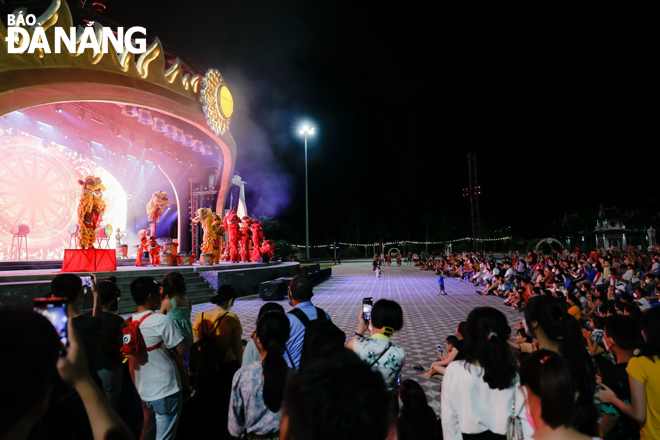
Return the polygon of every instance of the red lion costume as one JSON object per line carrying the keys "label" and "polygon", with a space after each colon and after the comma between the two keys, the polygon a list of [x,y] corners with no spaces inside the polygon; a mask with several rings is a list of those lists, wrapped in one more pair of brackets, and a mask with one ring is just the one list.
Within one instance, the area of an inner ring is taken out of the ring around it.
{"label": "red lion costume", "polygon": [[261,229],[262,223],[256,220],[252,220],[249,227],[250,227],[252,243],[252,248],[250,252],[250,261],[254,262],[259,260],[262,256],[261,249],[261,245],[264,238],[263,230]]}
{"label": "red lion costume", "polygon": [[242,218],[242,222],[240,226],[240,256],[242,262],[249,262],[250,260],[249,256],[250,250],[250,242],[251,234],[250,227],[252,220],[247,215]]}
{"label": "red lion costume", "polygon": [[142,229],[138,233],[139,242],[137,252],[136,258],[136,262],[135,266],[143,266],[142,261],[143,254],[145,251],[149,251],[149,238],[147,230]]}
{"label": "red lion costume", "polygon": [[156,241],[156,237],[152,234],[149,241],[149,250],[150,260],[151,266],[158,266],[160,263],[160,259],[159,254],[161,247]]}
{"label": "red lion costume", "polygon": [[78,223],[80,228],[79,245],[81,249],[87,249],[92,248],[96,239],[96,231],[100,226],[106,207],[105,203],[102,198],[105,187],[101,182],[100,178],[92,176],[88,176],[83,180],[78,181],[83,189],[79,203],[78,210]]}
{"label": "red lion costume", "polygon": [[240,233],[239,228],[240,220],[235,211],[232,210],[227,213],[223,219],[223,222],[228,235],[228,259],[232,262],[239,262],[239,243]]}
{"label": "red lion costume", "polygon": [[146,211],[148,215],[148,219],[150,222],[154,222],[154,230],[151,235],[155,235],[155,223],[158,223],[160,218],[164,211],[170,207],[168,200],[168,196],[166,192],[158,191],[153,193],[151,200],[147,203],[146,207]]}

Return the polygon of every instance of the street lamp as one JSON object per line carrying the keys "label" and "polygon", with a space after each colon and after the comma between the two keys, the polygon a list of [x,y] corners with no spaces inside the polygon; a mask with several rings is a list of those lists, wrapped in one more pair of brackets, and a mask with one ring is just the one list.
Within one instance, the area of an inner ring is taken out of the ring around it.
{"label": "street lamp", "polygon": [[308,135],[314,135],[314,127],[310,127],[309,125],[303,125],[299,132],[300,134],[304,136],[305,142],[305,191],[306,213],[306,259],[310,260],[309,243],[309,223],[308,200],[308,178],[307,155],[307,141]]}

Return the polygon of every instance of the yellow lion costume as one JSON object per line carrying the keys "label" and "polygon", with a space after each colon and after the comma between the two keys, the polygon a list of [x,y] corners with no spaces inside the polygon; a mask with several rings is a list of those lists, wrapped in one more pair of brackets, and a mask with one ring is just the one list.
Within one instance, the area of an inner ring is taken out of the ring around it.
{"label": "yellow lion costume", "polygon": [[88,176],[83,180],[78,181],[83,188],[78,208],[78,222],[80,227],[79,246],[83,249],[93,248],[96,237],[96,229],[100,226],[106,207],[106,205],[102,198],[103,194],[102,192],[106,190],[105,186],[101,183],[101,179],[93,176]]}
{"label": "yellow lion costume", "polygon": [[[214,240],[217,244],[218,235],[217,234],[217,228],[212,224],[215,220],[215,216],[213,212],[210,208],[200,208],[196,211],[196,215],[193,219],[194,223],[200,222],[204,233],[201,249],[202,254],[214,254]],[[213,260],[215,261],[215,255]]]}
{"label": "yellow lion costume", "polygon": [[165,210],[169,208],[168,196],[166,192],[158,191],[154,192],[151,199],[146,206],[146,211],[148,215],[148,220],[151,221],[158,222],[161,216]]}

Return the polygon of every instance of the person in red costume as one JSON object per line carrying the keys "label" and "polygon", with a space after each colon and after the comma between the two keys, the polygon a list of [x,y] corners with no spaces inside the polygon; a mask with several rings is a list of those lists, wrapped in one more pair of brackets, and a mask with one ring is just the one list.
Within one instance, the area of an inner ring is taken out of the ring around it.
{"label": "person in red costume", "polygon": [[158,266],[160,263],[159,253],[160,251],[160,245],[157,243],[155,235],[151,235],[149,242],[149,250],[150,260],[151,266]]}
{"label": "person in red costume", "polygon": [[251,235],[250,227],[252,220],[247,215],[242,218],[242,222],[240,226],[240,253],[241,261],[246,262],[250,261],[249,255],[250,247],[250,241]]}
{"label": "person in red costume", "polygon": [[149,243],[148,239],[149,239],[147,230],[142,229],[138,233],[139,242],[138,246],[136,258],[136,262],[135,266],[143,266],[142,261],[143,253],[148,250]]}
{"label": "person in red costume", "polygon": [[252,220],[250,226],[251,235],[252,241],[252,248],[250,251],[250,261],[254,262],[259,260],[263,256],[260,249],[263,238],[263,230],[261,229],[262,223],[256,220]]}
{"label": "person in red costume", "polygon": [[240,220],[235,211],[231,210],[226,215],[223,220],[228,237],[229,261],[234,262],[239,262],[239,244],[240,232],[239,228]]}

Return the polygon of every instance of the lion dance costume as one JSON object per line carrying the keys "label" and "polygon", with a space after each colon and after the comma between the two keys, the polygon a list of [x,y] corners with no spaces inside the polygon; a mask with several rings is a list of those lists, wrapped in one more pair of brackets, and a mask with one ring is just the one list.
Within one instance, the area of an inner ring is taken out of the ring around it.
{"label": "lion dance costume", "polygon": [[241,221],[235,211],[232,210],[227,213],[223,219],[223,222],[228,235],[228,239],[229,261],[234,262],[240,262],[239,250],[240,230],[239,225]]}
{"label": "lion dance costume", "polygon": [[[201,249],[202,254],[214,254],[214,241],[218,239],[216,226],[213,225],[216,217],[210,208],[199,208],[196,212],[196,217],[192,219],[194,223],[201,223],[203,231],[203,239]],[[218,259],[219,257],[219,250],[218,252]],[[200,256],[200,263],[202,260]]]}
{"label": "lion dance costume", "polygon": [[94,243],[96,239],[96,231],[102,220],[106,207],[105,203],[102,198],[103,194],[102,192],[106,190],[99,177],[88,176],[83,180],[78,181],[83,188],[78,208],[78,222],[80,227],[79,246],[83,249],[93,248]]}
{"label": "lion dance costume", "polygon": [[160,263],[160,258],[159,254],[160,252],[161,246],[157,243],[155,235],[152,235],[149,239],[149,248],[150,262],[151,266],[158,266]]}
{"label": "lion dance costume", "polygon": [[255,262],[262,258],[261,247],[262,242],[264,238],[263,230],[261,229],[262,223],[256,220],[251,220],[250,227],[252,243],[252,248],[250,251],[250,261]]}
{"label": "lion dance costume", "polygon": [[213,264],[219,263],[221,259],[224,246],[223,245],[223,238],[222,238],[226,231],[221,217],[214,213],[214,220],[212,223],[216,230],[216,237],[213,241],[213,251],[214,257]]}
{"label": "lion dance costume", "polygon": [[240,257],[242,262],[249,262],[250,260],[249,256],[250,252],[251,234],[250,226],[251,226],[252,221],[247,215],[242,218],[242,222],[239,229],[240,233]]}
{"label": "lion dance costume", "polygon": [[[151,222],[158,223],[161,216],[165,210],[169,208],[168,196],[166,192],[158,191],[153,193],[151,200],[147,203],[146,207],[146,211],[148,215],[148,220]],[[154,226],[154,230],[153,235],[155,235],[155,223]]]}
{"label": "lion dance costume", "polygon": [[143,229],[138,232],[138,237],[139,241],[136,258],[136,262],[135,266],[143,266],[142,261],[143,253],[149,251],[149,235],[147,230]]}

